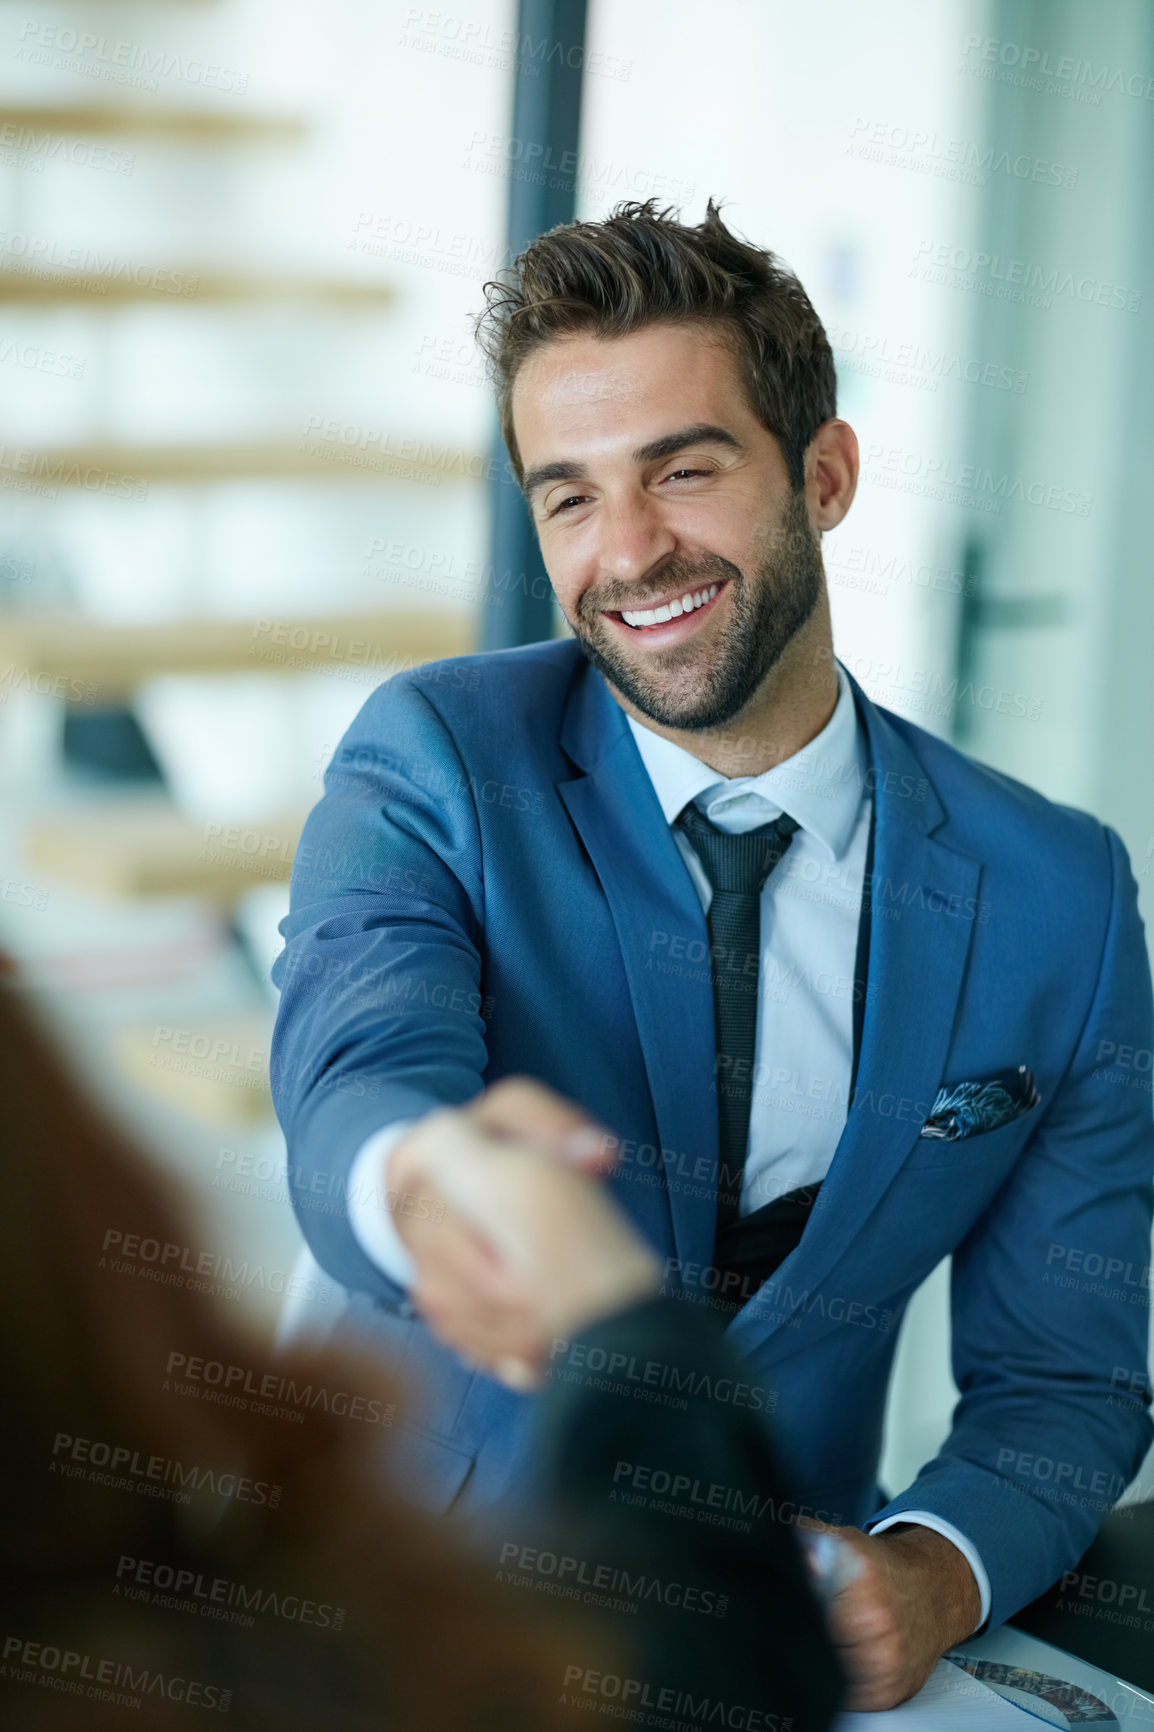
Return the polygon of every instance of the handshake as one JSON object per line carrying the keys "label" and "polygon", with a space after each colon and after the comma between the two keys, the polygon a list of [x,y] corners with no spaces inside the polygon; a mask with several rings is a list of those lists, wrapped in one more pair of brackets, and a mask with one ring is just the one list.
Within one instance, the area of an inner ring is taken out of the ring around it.
{"label": "handshake", "polygon": [[417,1268],[411,1296],[439,1340],[511,1388],[524,1391],[542,1382],[552,1341],[657,1293],[660,1263],[600,1186],[599,1177],[617,1159],[616,1139],[571,1102],[530,1078],[503,1079],[463,1107],[432,1110],[392,1148],[387,1158],[388,1188],[422,1195],[439,1205],[424,1216],[397,1214],[398,1231]]}
{"label": "handshake", "polygon": [[[571,1102],[530,1079],[509,1077],[460,1108],[432,1110],[399,1139],[387,1157],[388,1188],[419,1195],[435,1206],[425,1214],[396,1213],[397,1229],[416,1266],[411,1296],[440,1341],[511,1388],[525,1391],[543,1382],[552,1343],[658,1293],[660,1263],[605,1192],[598,1178],[618,1157],[614,1138]],[[874,1536],[840,1526],[813,1538],[828,1551],[835,1535],[850,1551],[835,1550],[836,1580],[826,1571],[830,1629],[852,1687],[847,1707],[868,1711],[891,1707],[917,1692],[947,1648],[972,1633],[980,1620],[980,1592],[971,1565],[950,1538],[924,1525],[900,1523]]]}

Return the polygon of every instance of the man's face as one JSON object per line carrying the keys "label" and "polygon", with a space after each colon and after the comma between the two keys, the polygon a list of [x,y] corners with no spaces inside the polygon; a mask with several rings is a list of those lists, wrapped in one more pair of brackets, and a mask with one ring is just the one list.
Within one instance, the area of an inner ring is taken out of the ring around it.
{"label": "man's face", "polygon": [[[823,589],[820,549],[801,494],[792,492],[781,448],[749,407],[733,355],[702,325],[659,324],[615,340],[583,335],[554,340],[529,357],[513,385],[513,422],[545,565],[562,610],[589,659],[638,711],[665,728],[698,730],[723,726],[740,713],[814,609]],[[651,622],[647,615],[672,603],[676,614]]]}

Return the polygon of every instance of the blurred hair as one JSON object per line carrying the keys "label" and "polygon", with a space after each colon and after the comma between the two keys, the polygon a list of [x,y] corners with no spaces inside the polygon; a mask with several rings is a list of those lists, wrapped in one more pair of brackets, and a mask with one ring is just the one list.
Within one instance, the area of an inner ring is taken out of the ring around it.
{"label": "blurred hair", "polygon": [[520,368],[534,351],[551,340],[580,333],[613,339],[657,323],[701,323],[727,345],[737,364],[754,414],[779,442],[794,489],[804,484],[804,454],[819,426],[836,414],[836,377],[832,351],[823,327],[799,280],[773,253],[744,242],[726,227],[712,198],[700,225],[684,226],[652,199],[620,203],[605,221],[562,224],[533,241],[506,270],[483,286],[487,305],[474,324],[496,390],[501,429],[517,479],[523,483],[524,468],[513,428],[512,392]]}
{"label": "blurred hair", "polygon": [[[390,1431],[309,1406],[300,1423],[179,1395],[166,1386],[166,1363],[174,1350],[231,1365],[268,1365],[268,1350],[198,1292],[114,1271],[102,1244],[108,1229],[180,1245],[190,1238],[155,1171],[78,1085],[16,985],[0,977],[0,1097],[3,1101],[3,1206],[0,1210],[0,1291],[9,1411],[0,1434],[3,1635],[90,1656],[234,1690],[229,1724],[246,1729],[438,1728],[438,1732],[474,1732],[493,1727],[539,1732],[573,1723],[556,1699],[581,1624],[567,1618],[568,1637],[533,1604],[514,1619],[478,1566],[437,1522],[404,1506],[387,1484]],[[347,1609],[341,1631],[256,1613],[254,1628],[186,1612],[155,1593],[126,1597],[115,1570],[125,1556]],[[90,1732],[127,1724],[151,1732],[189,1724],[188,1707],[148,1692],[139,1711],[100,1700],[61,1676],[18,1682],[16,1652],[0,1685],[2,1724],[43,1732],[76,1725]],[[123,1488],[114,1473],[60,1472],[70,1453],[53,1449],[62,1434],[281,1487],[279,1503],[223,1499],[215,1490],[190,1490],[185,1504]],[[280,1355],[275,1369],[296,1381],[403,1404],[403,1395],[375,1363],[323,1352]]]}

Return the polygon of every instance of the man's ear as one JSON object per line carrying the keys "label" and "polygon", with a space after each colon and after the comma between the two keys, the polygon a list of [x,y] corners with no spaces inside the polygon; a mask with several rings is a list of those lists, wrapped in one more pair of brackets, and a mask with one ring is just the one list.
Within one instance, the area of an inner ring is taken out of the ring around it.
{"label": "man's ear", "polygon": [[856,493],[860,464],[859,450],[856,435],[848,423],[838,418],[830,418],[819,427],[805,453],[805,488],[807,505],[818,532],[824,532],[837,527],[845,517]]}

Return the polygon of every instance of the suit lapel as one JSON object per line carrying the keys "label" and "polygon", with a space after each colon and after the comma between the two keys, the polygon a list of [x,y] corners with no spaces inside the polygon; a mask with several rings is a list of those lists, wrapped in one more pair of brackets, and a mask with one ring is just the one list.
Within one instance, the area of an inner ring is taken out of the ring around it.
{"label": "suit lapel", "polygon": [[[740,1352],[751,1352],[784,1324],[829,1276],[874,1215],[888,1186],[911,1152],[942,1078],[971,940],[981,864],[934,835],[948,818],[919,758],[850,677],[859,714],[866,729],[876,816],[867,1001],[854,1102],[803,1238],[774,1276],[775,1295],[789,1288],[792,1304],[774,1303],[771,1323],[752,1300],[729,1325],[729,1338]],[[600,675],[583,663],[578,667],[563,723],[560,744],[585,774],[558,783],[558,790],[602,884],[614,920],[646,1065],[647,1079],[663,1150],[676,1249],[681,1266],[712,1263],[718,1147],[714,1020],[705,915],[621,711]]]}
{"label": "suit lapel", "polygon": [[832,1162],[801,1241],[774,1275],[773,1323],[754,1298],[733,1320],[727,1333],[738,1351],[751,1352],[768,1336],[779,1332],[805,1299],[822,1285],[870,1221],[892,1179],[912,1151],[942,1078],[972,936],[981,864],[932,836],[947,817],[921,763],[886,718],[851,681],[869,741],[876,811],[875,849],[867,999],[855,1096]]}
{"label": "suit lapel", "polygon": [[574,683],[560,743],[585,774],[558,783],[558,792],[598,874],[614,920],[637,1025],[662,1150],[677,1258],[682,1270],[690,1263],[705,1265],[712,1261],[718,1146],[714,1061],[716,1048],[706,920],[699,899],[619,706],[598,673],[582,666]]}

